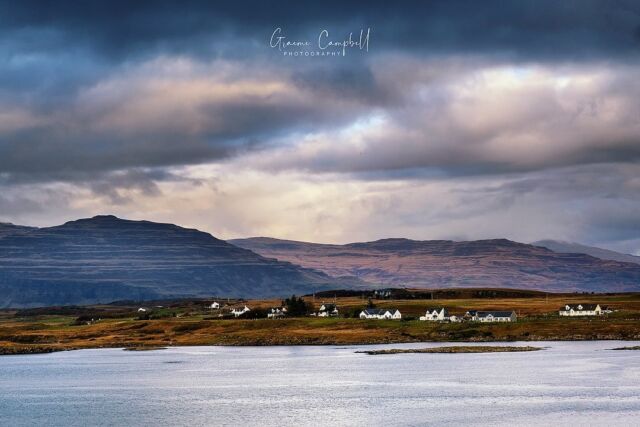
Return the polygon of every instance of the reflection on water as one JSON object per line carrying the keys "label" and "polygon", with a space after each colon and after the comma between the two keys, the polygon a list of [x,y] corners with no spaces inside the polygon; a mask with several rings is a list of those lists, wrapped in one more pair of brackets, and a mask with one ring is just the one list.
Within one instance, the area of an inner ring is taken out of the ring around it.
{"label": "reflection on water", "polygon": [[0,358],[0,425],[267,425],[448,425],[553,425],[560,422],[575,425],[640,425],[640,352],[607,350],[614,347],[640,343],[600,342],[519,343],[549,348],[538,352],[471,354],[406,354],[373,356],[353,353],[364,348],[409,348],[444,345],[440,344],[334,347],[193,347],[144,352],[127,352],[115,349],[79,351],[30,356],[4,356]]}

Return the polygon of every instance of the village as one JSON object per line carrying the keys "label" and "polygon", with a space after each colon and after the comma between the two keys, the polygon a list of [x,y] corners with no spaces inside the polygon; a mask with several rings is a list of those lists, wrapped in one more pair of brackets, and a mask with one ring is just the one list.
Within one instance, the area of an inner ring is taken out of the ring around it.
{"label": "village", "polygon": [[[261,307],[252,309],[247,303],[237,304],[230,301],[224,302],[214,301],[203,308],[208,311],[214,316],[219,318],[250,319],[281,319],[289,317],[348,318],[355,317],[364,320],[402,320],[403,316],[400,309],[392,307],[376,308],[374,303],[369,299],[367,306],[358,311],[351,310],[347,313],[341,313],[336,302],[326,303],[322,301],[317,309],[314,309],[312,304],[306,303],[302,297],[298,298],[293,296],[282,301],[281,305],[265,309]],[[464,322],[479,322],[483,323],[504,322],[515,322],[519,319],[516,310],[467,310],[463,313],[453,314],[449,308],[443,306],[427,307],[424,314],[416,318],[403,318],[407,320],[415,320],[427,322],[459,323]],[[607,306],[594,303],[567,303],[554,313],[561,317],[586,317],[607,315],[614,311]],[[151,312],[153,308],[140,307],[137,312],[144,317],[146,313]],[[154,308],[164,308],[161,305]]]}
{"label": "village", "polygon": [[206,298],[147,301],[126,301],[90,306],[62,306],[0,311],[0,327],[6,332],[0,339],[0,353],[8,354],[42,352],[81,348],[120,347],[145,349],[181,345],[311,345],[326,344],[339,345],[442,341],[463,342],[620,339],[632,340],[640,337],[640,293],[610,294],[573,293],[557,294],[509,289],[452,289],[428,291],[405,289],[386,291],[332,291],[279,299]]}

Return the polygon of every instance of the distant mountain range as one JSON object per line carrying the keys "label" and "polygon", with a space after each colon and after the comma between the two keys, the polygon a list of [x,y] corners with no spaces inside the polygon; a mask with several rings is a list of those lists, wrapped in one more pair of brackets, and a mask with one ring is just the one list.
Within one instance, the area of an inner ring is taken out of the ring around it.
{"label": "distant mountain range", "polygon": [[110,216],[98,216],[93,218],[74,221],[55,227],[37,228],[0,224],[0,307],[29,307],[50,305],[98,303],[124,299],[134,300],[200,296],[267,297],[303,294],[328,288],[356,286],[357,281],[342,281],[329,277],[325,274],[273,259],[268,259],[197,230],[145,221],[129,221]]}
{"label": "distant mountain range", "polygon": [[584,245],[577,243],[553,240],[541,240],[531,243],[532,245],[545,247],[553,251],[561,253],[578,253],[587,254],[600,259],[640,264],[640,257],[632,255],[596,247]]}
{"label": "distant mountain range", "polygon": [[371,284],[393,287],[432,288],[471,287],[496,287],[565,292],[579,291],[587,292],[640,291],[640,266],[633,263],[602,259],[579,253],[559,253],[543,247],[515,242],[503,239],[455,242],[446,240],[420,241],[404,239],[387,239],[371,242],[341,245],[317,244],[260,237],[256,238],[230,240],[233,244],[253,251],[267,257],[274,258],[325,272],[332,276],[355,276]]}
{"label": "distant mountain range", "polygon": [[[33,307],[51,305],[104,303],[119,300],[144,300],[189,297],[233,297],[258,298],[305,294],[333,289],[355,289],[380,287],[441,288],[510,288],[562,292],[583,291],[587,292],[640,291],[640,264],[622,261],[638,258],[600,249],[545,241],[530,245],[502,239],[461,242],[393,239],[343,245],[328,245],[264,238],[237,239],[226,242],[207,233],[170,224],[125,220],[110,215],[70,221],[60,226],[39,228],[0,223],[0,307]],[[596,257],[575,251],[589,252]]]}

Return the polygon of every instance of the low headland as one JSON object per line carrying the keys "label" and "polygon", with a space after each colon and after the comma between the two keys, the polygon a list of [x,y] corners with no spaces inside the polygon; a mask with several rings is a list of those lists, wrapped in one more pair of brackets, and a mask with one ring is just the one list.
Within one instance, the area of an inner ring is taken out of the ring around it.
{"label": "low headland", "polygon": [[[239,300],[217,299],[221,304],[221,310],[210,308],[215,299],[143,302],[122,302],[103,305],[52,307],[0,311],[0,354],[30,354],[90,348],[123,348],[135,350],[157,349],[172,346],[352,345],[437,342],[490,342],[596,340],[640,340],[640,294],[582,294],[502,293],[496,290],[424,294],[368,300],[360,296],[336,292],[333,297],[321,295],[303,297],[307,308],[315,312],[325,302],[338,305],[339,317],[313,317],[306,314],[292,315],[279,319],[261,318],[269,308],[281,305],[282,300]],[[517,322],[484,323],[469,321],[456,323],[419,321],[428,307],[446,307],[450,313],[461,316],[469,310],[512,310],[517,313]],[[568,303],[595,303],[605,305],[614,310],[609,314],[593,317],[562,317],[558,315],[558,308]],[[402,313],[402,320],[365,320],[358,318],[358,313],[369,304],[379,308],[398,308]],[[222,307],[245,306],[251,307],[250,317],[221,316]]]}

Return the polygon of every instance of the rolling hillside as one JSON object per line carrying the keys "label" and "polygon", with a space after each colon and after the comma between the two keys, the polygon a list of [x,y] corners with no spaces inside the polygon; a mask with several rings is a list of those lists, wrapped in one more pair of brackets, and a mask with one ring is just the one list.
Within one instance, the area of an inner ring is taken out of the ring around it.
{"label": "rolling hillside", "polygon": [[558,253],[545,248],[502,239],[458,242],[441,240],[429,241],[417,241],[405,239],[386,239],[372,242],[337,245],[316,244],[267,238],[250,238],[229,241],[234,244],[266,256],[322,271],[333,276],[355,276],[369,283],[396,287],[429,288],[473,287],[493,287],[566,292],[578,291],[585,292],[640,291],[640,265],[600,259],[584,254]]}

